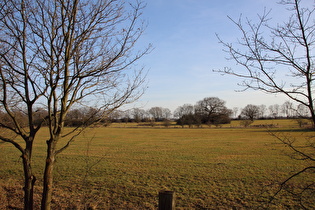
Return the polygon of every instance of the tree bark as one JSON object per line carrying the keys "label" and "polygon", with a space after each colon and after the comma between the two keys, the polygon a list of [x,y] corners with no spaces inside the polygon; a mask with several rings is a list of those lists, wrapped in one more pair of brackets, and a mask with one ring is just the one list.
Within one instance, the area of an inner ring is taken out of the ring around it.
{"label": "tree bark", "polygon": [[33,208],[33,204],[34,186],[36,181],[36,177],[33,175],[31,165],[31,161],[29,153],[29,151],[26,151],[22,156],[23,161],[24,179],[24,189],[23,187],[24,193],[24,210],[32,210]]}
{"label": "tree bark", "polygon": [[52,140],[48,141],[47,140],[47,145],[48,145],[46,161],[44,173],[43,190],[42,196],[41,209],[44,210],[50,210],[51,208],[52,193],[53,185],[53,171],[55,160],[55,145],[54,141],[50,141]]}

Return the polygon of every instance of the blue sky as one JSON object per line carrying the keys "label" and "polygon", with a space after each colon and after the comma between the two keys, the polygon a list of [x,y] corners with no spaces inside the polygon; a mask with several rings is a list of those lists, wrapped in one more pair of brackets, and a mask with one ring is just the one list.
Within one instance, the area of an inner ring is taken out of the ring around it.
{"label": "blue sky", "polygon": [[140,41],[144,43],[152,43],[155,49],[140,62],[149,70],[147,78],[149,87],[146,92],[137,103],[132,104],[132,107],[139,107],[145,109],[156,106],[167,108],[173,111],[179,106],[188,103],[193,105],[198,101],[206,97],[218,97],[225,100],[228,108],[238,107],[240,108],[244,107],[248,104],[253,104],[257,105],[264,104],[268,106],[274,104],[281,104],[287,99],[283,96],[279,95],[268,95],[257,91],[235,92],[241,89],[237,83],[242,81],[238,78],[213,72],[212,69],[221,69],[225,67],[240,68],[232,61],[228,61],[225,59],[228,55],[222,51],[222,46],[219,44],[215,34],[219,34],[222,39],[229,42],[236,42],[239,32],[227,16],[238,19],[240,14],[253,20],[257,20],[257,13],[261,14],[265,8],[272,9],[271,17],[275,20],[282,22],[287,17],[285,8],[277,4],[275,0],[189,0],[144,0],[147,4],[143,17],[148,23],[148,28]]}

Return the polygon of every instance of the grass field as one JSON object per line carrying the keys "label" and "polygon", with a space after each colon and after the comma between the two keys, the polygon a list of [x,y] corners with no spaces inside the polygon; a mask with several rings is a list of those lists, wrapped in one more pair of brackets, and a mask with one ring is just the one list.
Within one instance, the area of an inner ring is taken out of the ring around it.
{"label": "grass field", "polygon": [[[298,208],[298,201],[288,193],[284,192],[276,198],[275,203],[268,206],[267,202],[278,188],[278,183],[310,163],[291,159],[288,155],[290,151],[268,133],[265,128],[240,128],[238,122],[233,122],[229,125],[225,125],[221,128],[207,127],[196,129],[180,128],[173,126],[166,128],[158,126],[154,128],[125,124],[116,124],[106,128],[101,127],[88,130],[75,141],[72,146],[58,157],[55,173],[54,209],[81,209],[87,204],[102,209],[156,209],[158,202],[158,191],[163,190],[173,190],[176,194],[176,206],[180,209],[256,209],[260,208],[283,209],[291,209]],[[17,208],[22,206],[22,183],[23,177],[19,155],[10,144],[0,144],[0,209],[10,205]],[[314,132],[304,132],[298,129],[296,123],[291,120],[265,121],[256,121],[254,125],[273,124],[278,126],[272,130],[279,133],[287,133],[303,141]],[[41,183],[45,150],[45,129],[36,140],[34,155],[34,170],[38,177],[37,185]],[[289,183],[289,187],[296,189],[314,179],[308,174],[295,179]],[[36,206],[39,202],[40,185],[36,186]],[[304,201],[310,208],[315,208],[313,199]]]}

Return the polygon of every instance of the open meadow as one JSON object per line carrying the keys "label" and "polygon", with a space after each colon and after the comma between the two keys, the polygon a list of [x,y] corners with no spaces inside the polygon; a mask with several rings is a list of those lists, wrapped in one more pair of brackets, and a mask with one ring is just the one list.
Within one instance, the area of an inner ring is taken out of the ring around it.
{"label": "open meadow", "polygon": [[[302,142],[315,132],[300,130],[296,122],[292,120],[255,121],[252,128],[241,128],[236,120],[220,128],[206,126],[191,129],[172,126],[165,128],[161,126],[153,127],[138,126],[134,124],[114,124],[109,127],[101,127],[89,129],[83,134],[63,153],[58,158],[55,173],[55,186],[53,202],[53,209],[83,209],[86,205],[93,206],[99,209],[156,209],[158,204],[158,191],[163,190],[173,190],[176,194],[176,208],[181,209],[256,209],[260,208],[283,209],[292,209],[297,208],[298,202],[290,193],[283,192],[275,199],[273,204],[268,204],[268,200],[277,191],[279,182],[283,181],[289,176],[306,166],[310,162],[294,160],[289,157],[291,151],[269,134],[266,128],[258,125],[272,124],[277,126],[271,129],[279,134],[289,134]],[[20,158],[15,148],[8,144],[0,143],[0,209],[10,207],[19,208],[23,207],[22,186],[23,177]],[[36,140],[33,162],[33,169],[37,175],[36,200],[36,206],[39,205],[41,174],[43,170],[46,136],[44,129]],[[291,181],[288,186],[296,190],[314,178],[307,174]],[[315,208],[313,197],[302,201],[310,208]]]}

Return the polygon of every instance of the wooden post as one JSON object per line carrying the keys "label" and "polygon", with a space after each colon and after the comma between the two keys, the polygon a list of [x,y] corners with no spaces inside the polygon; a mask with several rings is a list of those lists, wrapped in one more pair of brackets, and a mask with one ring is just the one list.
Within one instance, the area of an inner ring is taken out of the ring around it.
{"label": "wooden post", "polygon": [[160,191],[159,194],[159,204],[158,209],[161,210],[175,210],[175,193],[172,191]]}

